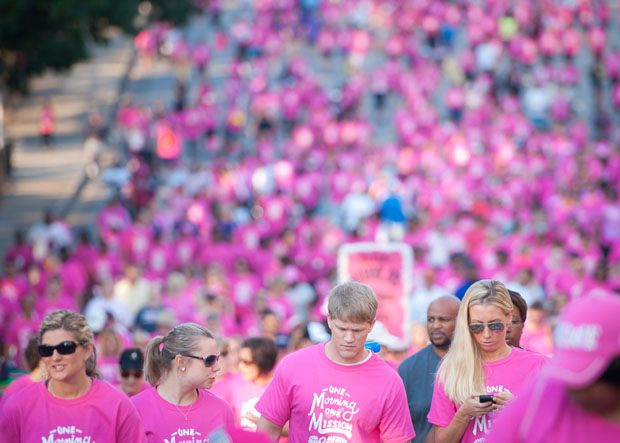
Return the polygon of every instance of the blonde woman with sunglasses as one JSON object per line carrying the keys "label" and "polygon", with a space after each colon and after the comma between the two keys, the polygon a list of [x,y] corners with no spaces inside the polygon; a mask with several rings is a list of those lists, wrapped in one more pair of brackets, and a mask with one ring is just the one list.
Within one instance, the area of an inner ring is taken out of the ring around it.
{"label": "blonde woman with sunglasses", "polygon": [[5,405],[0,418],[0,440],[13,443],[26,442],[68,441],[75,442],[144,442],[144,431],[135,407],[124,394],[100,379],[96,366],[96,355],[93,343],[93,334],[83,315],[67,310],[58,310],[45,317],[40,327],[38,351],[49,379],[24,388]]}
{"label": "blonde woman with sunglasses", "polygon": [[467,291],[460,306],[456,322],[455,335],[451,347],[441,363],[437,373],[431,407],[427,420],[435,426],[435,441],[439,443],[458,442],[482,442],[491,430],[494,420],[501,410],[532,378],[536,377],[546,358],[542,355],[509,346],[506,342],[506,332],[512,318],[513,306],[507,289],[501,282],[493,280],[482,280],[473,284]]}
{"label": "blonde woman with sunglasses", "polygon": [[208,441],[209,436],[215,432],[234,426],[233,410],[224,400],[208,391],[211,387],[220,368],[218,347],[213,335],[209,330],[195,323],[185,323],[175,327],[165,337],[161,336],[156,337],[147,345],[145,368],[146,379],[153,387],[136,395],[131,398],[142,419],[148,442],[179,441]]}

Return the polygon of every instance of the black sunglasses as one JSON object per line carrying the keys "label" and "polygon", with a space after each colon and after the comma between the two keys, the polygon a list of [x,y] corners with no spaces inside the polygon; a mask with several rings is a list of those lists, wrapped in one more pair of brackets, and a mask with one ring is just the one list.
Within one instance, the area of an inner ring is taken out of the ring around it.
{"label": "black sunglasses", "polygon": [[38,352],[41,357],[51,357],[55,350],[62,355],[66,355],[73,354],[76,350],[78,345],[83,345],[83,342],[79,343],[72,341],[64,341],[54,346],[45,344],[38,345]]}
{"label": "black sunglasses", "polygon": [[204,363],[206,367],[211,367],[218,361],[220,357],[220,353],[218,352],[217,354],[213,354],[203,357],[196,356],[192,355],[183,355],[186,357],[202,360],[203,360]]}
{"label": "black sunglasses", "polygon": [[505,324],[502,322],[492,322],[487,324],[481,323],[475,323],[469,324],[469,328],[472,333],[477,334],[481,333],[485,330],[485,325],[487,325],[491,331],[497,332],[505,329]]}
{"label": "black sunglasses", "polygon": [[122,370],[121,373],[122,378],[127,378],[131,376],[135,377],[133,378],[138,378],[142,377],[143,373],[142,371],[134,370],[135,371],[127,370]]}

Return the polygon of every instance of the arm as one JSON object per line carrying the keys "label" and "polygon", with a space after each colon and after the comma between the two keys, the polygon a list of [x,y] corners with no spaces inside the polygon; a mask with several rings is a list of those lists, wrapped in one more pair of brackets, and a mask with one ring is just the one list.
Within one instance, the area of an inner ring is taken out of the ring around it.
{"label": "arm", "polygon": [[480,417],[492,411],[495,405],[492,403],[480,403],[478,399],[478,395],[473,395],[461,405],[447,427],[434,426],[435,432],[435,443],[459,443],[462,439],[466,429],[472,417]]}
{"label": "arm", "polygon": [[424,441],[424,443],[435,443],[435,426],[433,426],[427,435]]}
{"label": "arm", "polygon": [[257,428],[262,431],[268,434],[268,435],[276,440],[279,440],[283,427],[276,424],[272,422],[261,416],[258,421]]}

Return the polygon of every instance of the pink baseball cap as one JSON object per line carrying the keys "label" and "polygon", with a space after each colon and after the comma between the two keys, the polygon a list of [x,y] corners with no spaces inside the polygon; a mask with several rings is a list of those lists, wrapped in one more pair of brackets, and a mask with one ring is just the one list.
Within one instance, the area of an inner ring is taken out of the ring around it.
{"label": "pink baseball cap", "polygon": [[546,369],[546,373],[551,377],[562,381],[568,386],[579,388],[587,386],[596,381],[603,373],[614,358],[620,355],[620,323],[618,319],[620,315],[620,296],[610,294],[601,290],[592,292],[588,295],[568,304],[561,316],[554,332],[555,351],[554,355]]}

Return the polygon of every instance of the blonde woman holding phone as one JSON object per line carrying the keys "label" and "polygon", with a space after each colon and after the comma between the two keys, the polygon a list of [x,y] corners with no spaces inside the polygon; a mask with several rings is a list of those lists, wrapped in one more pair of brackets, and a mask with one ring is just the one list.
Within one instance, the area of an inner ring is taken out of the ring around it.
{"label": "blonde woman holding phone", "polygon": [[529,380],[537,375],[546,358],[542,355],[509,346],[506,342],[506,332],[512,319],[513,305],[507,289],[501,282],[493,280],[482,280],[473,284],[467,291],[460,306],[456,321],[455,336],[451,346],[439,367],[435,383],[433,397],[428,419],[435,427],[436,442],[442,443],[483,441],[492,428],[493,421],[499,412],[524,386]]}

